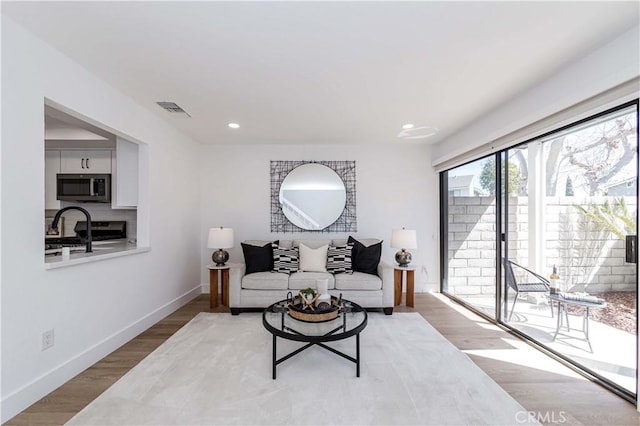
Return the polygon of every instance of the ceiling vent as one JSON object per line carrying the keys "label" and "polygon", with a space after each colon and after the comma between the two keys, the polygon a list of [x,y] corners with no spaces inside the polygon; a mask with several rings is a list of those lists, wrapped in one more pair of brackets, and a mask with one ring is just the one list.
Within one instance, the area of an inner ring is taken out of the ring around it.
{"label": "ceiling vent", "polygon": [[189,114],[178,105],[174,102],[160,101],[155,103],[159,104],[158,105],[170,113],[175,114],[183,114],[189,116],[187,117],[191,117]]}

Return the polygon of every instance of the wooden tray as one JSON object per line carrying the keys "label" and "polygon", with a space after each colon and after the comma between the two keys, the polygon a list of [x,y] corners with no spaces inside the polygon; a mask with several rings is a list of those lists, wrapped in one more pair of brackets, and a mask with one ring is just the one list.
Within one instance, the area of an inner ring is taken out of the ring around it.
{"label": "wooden tray", "polygon": [[331,298],[332,306],[328,309],[320,310],[317,308],[313,311],[307,309],[303,310],[303,304],[300,297],[293,298],[293,303],[288,304],[289,310],[288,312],[291,317],[298,320],[306,322],[323,322],[332,320],[338,317],[340,311],[340,307],[338,304],[338,299],[333,296]]}

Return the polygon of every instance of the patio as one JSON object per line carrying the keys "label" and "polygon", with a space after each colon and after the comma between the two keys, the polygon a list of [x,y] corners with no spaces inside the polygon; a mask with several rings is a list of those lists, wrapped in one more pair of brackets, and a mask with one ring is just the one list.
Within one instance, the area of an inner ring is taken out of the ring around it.
{"label": "patio", "polygon": [[[589,323],[589,338],[592,347],[591,351],[582,328],[583,324],[581,310],[575,310],[575,314],[569,313],[570,332],[564,325],[554,340],[557,324],[557,306],[554,306],[554,314],[552,318],[550,307],[545,297],[538,298],[522,295],[516,304],[514,312],[509,325],[533,338],[548,347],[582,364],[593,371],[631,391],[636,392],[636,335],[613,327],[602,322],[592,314],[598,310],[591,307]],[[464,301],[493,316],[495,299],[489,295],[460,297]],[[513,299],[509,299],[510,307]]]}

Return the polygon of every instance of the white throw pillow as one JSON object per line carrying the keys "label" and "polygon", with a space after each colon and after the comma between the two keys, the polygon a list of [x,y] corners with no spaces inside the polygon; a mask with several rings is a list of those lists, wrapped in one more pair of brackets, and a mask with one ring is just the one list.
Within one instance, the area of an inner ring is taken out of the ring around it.
{"label": "white throw pillow", "polygon": [[299,271],[316,272],[327,272],[326,265],[327,261],[328,245],[325,245],[315,249],[310,248],[301,243],[299,246]]}

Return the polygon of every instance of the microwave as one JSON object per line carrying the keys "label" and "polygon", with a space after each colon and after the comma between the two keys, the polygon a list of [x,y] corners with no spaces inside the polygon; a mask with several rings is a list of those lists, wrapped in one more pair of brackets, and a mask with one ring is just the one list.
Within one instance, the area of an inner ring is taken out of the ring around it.
{"label": "microwave", "polygon": [[111,174],[57,174],[57,200],[66,201],[93,202],[102,202],[106,203],[111,201]]}

